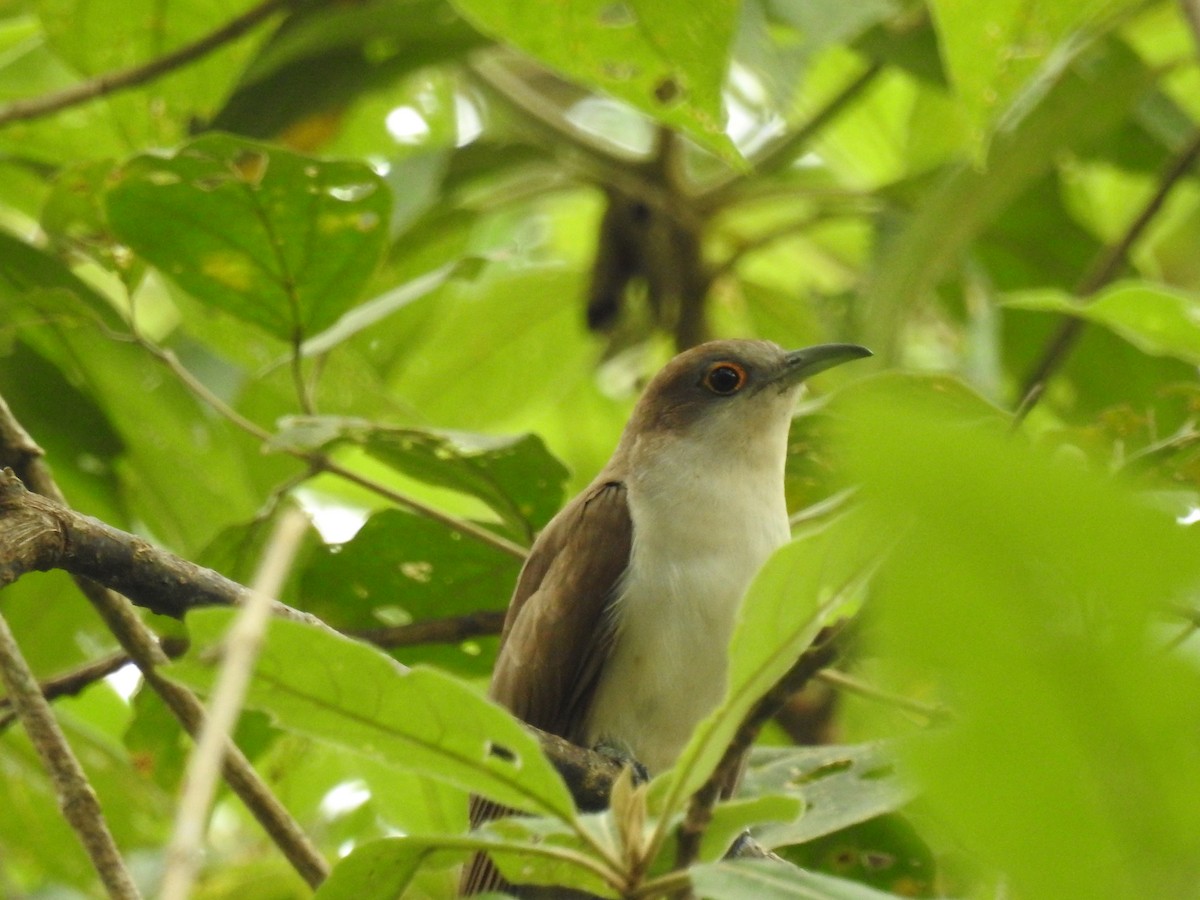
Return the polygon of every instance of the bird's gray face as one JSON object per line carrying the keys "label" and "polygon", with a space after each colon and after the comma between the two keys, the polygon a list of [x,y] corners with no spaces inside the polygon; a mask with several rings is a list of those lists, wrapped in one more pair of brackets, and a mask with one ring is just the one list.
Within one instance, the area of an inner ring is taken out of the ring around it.
{"label": "bird's gray face", "polygon": [[725,340],[706,343],[678,355],[650,382],[629,425],[638,433],[675,437],[700,437],[731,448],[756,439],[758,435],[785,433],[803,379],[840,363],[871,355],[865,348],[848,344],[827,344],[790,352],[768,341]]}

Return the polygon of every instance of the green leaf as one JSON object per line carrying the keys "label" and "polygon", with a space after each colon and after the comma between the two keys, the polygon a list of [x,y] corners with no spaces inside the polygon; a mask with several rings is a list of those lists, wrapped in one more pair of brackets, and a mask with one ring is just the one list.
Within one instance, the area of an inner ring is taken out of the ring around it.
{"label": "green leaf", "polygon": [[757,900],[883,900],[894,896],[855,882],[809,872],[786,863],[767,860],[732,860],[696,866],[689,870],[694,890],[707,900],[742,900],[751,896]]}
{"label": "green leaf", "polygon": [[872,607],[882,657],[896,660],[893,677],[903,684],[940,684],[958,714],[955,725],[935,730],[906,745],[904,754],[931,810],[974,856],[1005,874],[1023,898],[1172,896],[1187,891],[1200,875],[1200,771],[1191,734],[1200,700],[1200,676],[1189,660],[1164,652],[1159,610],[1174,599],[1192,595],[1200,578],[1199,535],[1124,488],[1063,460],[1053,461],[1000,430],[975,427],[944,407],[899,386],[843,411],[851,424],[844,448],[861,480],[864,511],[881,530],[909,524],[876,581]]}
{"label": "green leaf", "polygon": [[533,435],[506,437],[379,426],[367,421],[335,417],[294,417],[285,419],[269,447],[307,450],[322,449],[345,443],[360,445],[372,456],[406,476],[435,487],[443,488],[477,498],[489,507],[514,534],[528,543],[562,505],[565,483],[570,473],[546,448],[541,439]]}
{"label": "green leaf", "polygon": [[799,797],[780,794],[768,794],[737,799],[720,803],[714,808],[711,820],[703,835],[698,859],[702,861],[711,861],[721,858],[730,848],[733,843],[746,829],[766,823],[784,823],[800,819],[806,805]]}
{"label": "green leaf", "polygon": [[794,793],[805,801],[805,813],[801,817],[755,830],[755,839],[767,849],[808,841],[897,809],[911,798],[913,791],[896,777],[894,755],[879,743],[862,745],[795,748],[758,748],[752,756],[741,789],[752,795],[776,792]]}
{"label": "green leaf", "polygon": [[1173,357],[1194,365],[1200,364],[1200,298],[1197,294],[1147,282],[1125,282],[1113,286],[1086,302],[1080,302],[1062,293],[1050,291],[1022,293],[1006,299],[1005,305],[1014,308],[1058,313],[1077,317],[1104,326],[1143,351],[1152,355]]}
{"label": "green leaf", "polygon": [[892,813],[878,816],[797,846],[784,847],[781,856],[805,870],[823,872],[907,897],[931,897],[937,894],[938,865],[933,852],[905,817]]}
{"label": "green leaf", "polygon": [[578,0],[567,4],[533,5],[515,0],[454,0],[454,5],[482,31],[525,52],[568,77],[622,99],[661,122],[681,128],[696,141],[732,161],[741,159],[724,131],[725,117],[721,94],[738,17],[737,0]]}
{"label": "green leaf", "polygon": [[[372,516],[351,540],[339,546],[319,549],[302,573],[300,604],[338,629],[375,629],[395,620],[397,608],[408,620],[419,621],[504,608],[519,572],[520,561],[479,541],[465,540],[438,523],[399,510],[384,510]],[[429,662],[461,672],[484,676],[490,672],[491,654],[456,646],[429,645],[397,649],[396,654],[407,663]]]}
{"label": "green leaf", "polygon": [[119,238],[198,299],[293,343],[328,328],[357,301],[383,250],[391,204],[385,184],[368,166],[355,162],[324,161],[287,152],[271,146],[217,134],[200,137],[170,156],[140,155],[118,171],[107,197],[108,220]]}
{"label": "green leaf", "polygon": [[860,598],[860,593],[885,547],[878,534],[867,533],[861,518],[850,514],[781,548],[769,559],[752,584],[742,604],[730,648],[729,679],[723,703],[698,726],[674,767],[655,788],[664,798],[664,812],[668,816],[706,780],[752,708],[792,666],[821,630]]}
{"label": "green leaf", "polygon": [[[273,621],[247,697],[247,706],[269,713],[283,728],[386,761],[401,768],[422,773],[488,797],[512,808],[569,820],[574,816],[573,799],[554,768],[541,753],[537,740],[509,714],[454,679],[430,669],[405,669],[372,647],[291,621]],[[229,610],[200,610],[187,616],[194,647],[185,661],[171,665],[171,676],[195,687],[208,688],[216,676],[212,656],[236,612]]]}
{"label": "green leaf", "polygon": [[377,429],[364,442],[367,452],[406,475],[428,484],[446,488],[477,497],[500,515],[503,521],[529,541],[563,504],[564,485],[570,473],[546,448],[541,439],[534,435],[500,438],[454,432],[439,434],[408,429]]}

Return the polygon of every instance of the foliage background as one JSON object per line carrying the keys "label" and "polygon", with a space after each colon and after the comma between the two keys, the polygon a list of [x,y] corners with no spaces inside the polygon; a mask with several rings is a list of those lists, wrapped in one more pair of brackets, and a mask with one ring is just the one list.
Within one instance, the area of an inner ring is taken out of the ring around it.
{"label": "foliage background", "polygon": [[[765,336],[787,346],[855,339],[876,351],[874,369],[836,369],[813,386],[822,403],[796,425],[788,485],[792,509],[807,510],[796,551],[822,574],[763,586],[778,597],[827,592],[822,502],[856,484],[868,533],[895,541],[872,593],[858,671],[893,692],[954,708],[956,725],[927,730],[898,704],[843,698],[837,732],[847,742],[906,736],[901,755],[922,795],[906,812],[789,852],[793,858],[886,891],[1046,897],[1194,896],[1197,879],[1197,674],[1186,614],[1197,562],[1186,522],[1197,507],[1200,334],[1200,80],[1196,5],[1158,0],[869,0],[625,0],[536,5],[504,0],[370,0],[252,4],[238,0],[0,0],[0,130],[0,393],[43,448],[73,506],[246,582],[278,508],[298,501],[315,520],[283,598],[344,630],[369,630],[504,608],[523,545],[605,461],[642,381],[675,350],[705,335]],[[405,753],[357,756],[259,698],[238,728],[241,746],[331,860],[384,835],[451,836],[465,829],[463,791],[405,766]],[[101,682],[55,705],[138,879],[154,885],[189,744],[156,696]],[[0,892],[12,896],[94,895],[99,889],[20,727],[8,724],[0,740]],[[116,651],[116,642],[63,573],[27,576],[3,591],[0,608],[36,673],[48,678]],[[210,822],[208,862],[198,896],[307,897],[308,891],[233,798],[222,797]],[[215,30],[227,39],[159,76],[44,115],[22,104],[167,55]],[[485,634],[391,652],[481,686],[495,643]],[[715,868],[700,876],[707,896],[764,896],[764,885]],[[413,891],[444,895],[452,879],[436,866],[420,871]],[[835,784],[836,801],[867,808],[866,784]],[[397,493],[452,518],[450,526],[396,501]],[[255,20],[239,35],[219,31],[247,11]],[[150,616],[166,636],[185,626]]]}

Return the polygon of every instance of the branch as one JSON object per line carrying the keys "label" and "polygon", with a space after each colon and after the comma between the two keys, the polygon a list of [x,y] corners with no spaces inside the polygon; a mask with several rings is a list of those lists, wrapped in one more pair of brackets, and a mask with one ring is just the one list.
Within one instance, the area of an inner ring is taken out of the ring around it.
{"label": "branch", "polygon": [[675,869],[684,869],[696,859],[703,835],[711,819],[713,808],[725,786],[734,783],[745,756],[764,726],[782,707],[793,693],[801,688],[820,671],[830,665],[843,649],[853,631],[850,624],[842,623],[827,629],[817,642],[802,654],[794,666],[758,702],[745,719],[708,780],[693,795],[683,822],[679,825]]}
{"label": "branch", "polygon": [[[244,604],[250,594],[245,587],[212,570],[191,563],[138,537],[71,510],[42,495],[29,492],[11,469],[0,471],[0,563],[0,588],[29,572],[61,569],[75,576],[91,579],[125,595],[134,603],[156,613],[180,618],[189,609],[204,606],[236,606]],[[282,617],[329,629],[319,618],[273,600],[273,611]]]}
{"label": "branch", "polygon": [[[1075,287],[1074,294],[1085,301],[1110,282],[1120,270],[1130,250],[1160,210],[1170,192],[1200,157],[1200,129],[1197,129],[1182,149],[1169,162],[1162,172],[1155,190],[1118,240],[1103,250]],[[1062,365],[1073,349],[1086,325],[1085,319],[1075,317],[1067,317],[1047,344],[1041,356],[1025,378],[1021,391],[1021,398],[1014,416],[1014,425],[1019,424],[1044,394],[1046,383]]]}
{"label": "branch", "polygon": [[64,817],[75,832],[110,897],[135,899],[140,897],[108,827],[97,797],[55,718],[5,619],[0,615],[0,674],[19,718],[44,767],[48,773]]}
{"label": "branch", "polygon": [[[127,599],[86,578],[76,577],[76,582],[122,646],[138,666],[147,685],[158,694],[194,740],[204,720],[203,706],[194,693],[160,674],[157,667],[168,663],[167,653],[150,630],[141,620]],[[230,741],[225,750],[224,774],[226,781],[302,878],[315,889],[329,873],[328,864],[292,817],[258,775],[242,752]],[[42,458],[43,452],[16,420],[4,400],[0,396],[0,460],[11,460],[17,464],[20,472],[39,493],[62,504],[63,496]]]}
{"label": "branch", "polygon": [[[63,696],[75,696],[91,685],[124,667],[132,661],[126,653],[118,652],[83,665],[62,675],[43,681],[39,684],[40,693],[48,702]],[[17,718],[12,710],[12,699],[7,696],[0,699],[0,731],[4,730]]]}
{"label": "branch", "polygon": [[35,119],[149,82],[176,69],[180,68],[235,40],[277,12],[293,4],[296,0],[263,0],[263,2],[204,36],[169,53],[140,65],[103,74],[60,91],[32,98],[15,100],[0,108],[0,127],[18,121]]}

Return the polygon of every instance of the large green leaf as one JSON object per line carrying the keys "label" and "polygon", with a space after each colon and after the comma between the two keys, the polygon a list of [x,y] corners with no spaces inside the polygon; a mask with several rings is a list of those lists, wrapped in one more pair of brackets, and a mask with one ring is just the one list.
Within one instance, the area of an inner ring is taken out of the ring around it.
{"label": "large green leaf", "polygon": [[[537,740],[509,714],[454,679],[429,669],[405,669],[372,647],[295,622],[273,621],[248,694],[246,705],[269,713],[281,727],[474,791],[516,809],[567,819],[574,816],[573,799],[554,768],[541,753]],[[194,648],[185,661],[171,665],[172,676],[190,685],[207,689],[216,676],[213,651],[224,635],[235,611],[214,609],[197,611],[187,617]]]}
{"label": "large green leaf", "polygon": [[1088,301],[1078,301],[1062,293],[1049,291],[1018,294],[1006,300],[1006,305],[1014,308],[1056,313],[1073,316],[1104,326],[1147,353],[1158,356],[1170,356],[1195,365],[1200,363],[1200,295],[1148,282],[1126,282],[1112,286]]}
{"label": "large green leaf", "polygon": [[929,733],[905,747],[926,802],[970,852],[1006,875],[1016,892],[1025,898],[1174,896],[1191,889],[1200,871],[1200,754],[1193,739],[1200,702],[1200,677],[1193,665],[1164,651],[1157,624],[1165,603],[1193,593],[1200,578],[1198,534],[1125,489],[1063,460],[1050,460],[1000,430],[972,427],[956,413],[898,384],[844,412],[853,423],[845,446],[863,483],[864,510],[880,530],[907,526],[877,579],[872,606],[884,656],[896,660],[895,676],[904,684],[939,683],[959,714],[955,724]]}
{"label": "large green leaf", "polygon": [[199,299],[285,340],[297,343],[331,325],[357,301],[383,250],[391,205],[386,185],[363,163],[319,160],[223,135],[208,135],[191,142],[169,157],[143,154],[118,171],[107,198],[109,221],[120,239]]}
{"label": "large green leaf", "polygon": [[485,33],[520,49],[546,65],[586,85],[625,100],[657,120],[681,128],[706,147],[735,160],[738,153],[724,133],[725,115],[721,95],[740,6],[735,0],[622,0],[581,0],[564,4],[538,5],[512,0],[454,0],[454,5]]}

